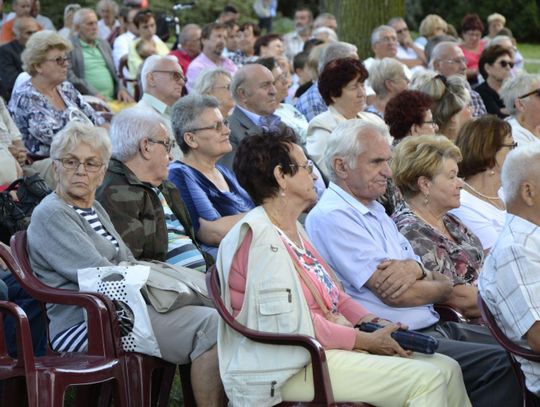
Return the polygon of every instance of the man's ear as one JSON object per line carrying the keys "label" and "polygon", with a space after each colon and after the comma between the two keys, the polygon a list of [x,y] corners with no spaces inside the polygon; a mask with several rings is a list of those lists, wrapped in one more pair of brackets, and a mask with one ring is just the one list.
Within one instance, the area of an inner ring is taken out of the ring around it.
{"label": "man's ear", "polygon": [[522,200],[526,205],[530,207],[534,206],[538,193],[536,185],[528,181],[521,182],[519,189],[519,194]]}
{"label": "man's ear", "polygon": [[332,161],[332,166],[335,174],[337,178],[341,179],[345,179],[348,178],[348,170],[347,172],[348,167],[343,158],[343,157],[335,156]]}
{"label": "man's ear", "polygon": [[144,138],[139,141],[139,151],[141,155],[144,159],[149,160],[150,158],[150,144],[147,138]]}

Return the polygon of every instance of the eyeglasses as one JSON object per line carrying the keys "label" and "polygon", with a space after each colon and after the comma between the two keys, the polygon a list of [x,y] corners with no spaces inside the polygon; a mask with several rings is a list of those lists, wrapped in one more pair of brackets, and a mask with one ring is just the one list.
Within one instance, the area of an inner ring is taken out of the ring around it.
{"label": "eyeglasses", "polygon": [[503,68],[506,68],[508,66],[512,69],[514,66],[515,65],[514,62],[504,60],[500,60],[502,61],[499,61],[499,65]]}
{"label": "eyeglasses", "polygon": [[395,43],[397,42],[397,38],[393,36],[391,37],[383,37],[378,41],[386,44]]}
{"label": "eyeglasses", "polygon": [[507,147],[511,150],[517,147],[518,146],[518,142],[514,142],[510,144],[503,144],[502,143],[501,148],[503,147]]}
{"label": "eyeglasses", "polygon": [[536,94],[536,96],[540,97],[540,89],[537,89],[518,97],[518,99],[523,99],[529,96]]}
{"label": "eyeglasses", "polygon": [[183,74],[177,71],[163,70],[155,70],[151,72],[164,73],[165,73],[169,74],[170,78],[174,80],[175,82],[184,81],[186,80]]}
{"label": "eyeglasses", "polygon": [[307,160],[307,162],[306,163],[302,165],[298,164],[290,164],[291,167],[303,168],[309,173],[307,174],[312,174],[314,170],[314,164],[311,160]]}
{"label": "eyeglasses", "polygon": [[210,126],[203,127],[190,130],[188,131],[194,133],[195,132],[205,130],[214,130],[220,132],[222,132],[226,127],[228,130],[228,124],[229,124],[227,120],[223,120],[225,121],[219,121]]}
{"label": "eyeglasses", "polygon": [[82,162],[75,158],[63,158],[61,159],[56,159],[56,161],[59,161],[65,169],[70,170],[77,170],[81,164],[82,164],[86,171],[90,173],[94,173],[99,171],[104,164],[100,162],[91,160],[84,162]]}
{"label": "eyeglasses", "polygon": [[58,65],[61,66],[65,65],[69,60],[70,59],[66,56],[59,56],[55,58],[44,59],[46,60],[44,61],[54,62]]}
{"label": "eyeglasses", "polygon": [[442,62],[447,62],[451,64],[462,65],[466,65],[466,60],[463,56],[462,58],[448,59],[443,59]]}
{"label": "eyeglasses", "polygon": [[160,144],[160,145],[164,146],[165,149],[167,153],[170,153],[172,149],[176,144],[175,141],[170,139],[166,141],[164,140],[159,140],[148,138],[148,142],[156,144]]}

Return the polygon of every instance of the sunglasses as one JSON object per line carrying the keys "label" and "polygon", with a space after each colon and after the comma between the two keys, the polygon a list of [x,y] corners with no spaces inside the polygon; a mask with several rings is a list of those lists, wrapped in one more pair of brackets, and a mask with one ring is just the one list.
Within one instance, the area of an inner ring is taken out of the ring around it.
{"label": "sunglasses", "polygon": [[529,96],[534,95],[538,96],[540,99],[540,89],[536,89],[523,95],[518,97],[518,99],[523,99]]}
{"label": "sunglasses", "polygon": [[499,64],[502,68],[506,68],[508,66],[512,69],[514,66],[515,65],[514,62],[502,60],[499,63]]}

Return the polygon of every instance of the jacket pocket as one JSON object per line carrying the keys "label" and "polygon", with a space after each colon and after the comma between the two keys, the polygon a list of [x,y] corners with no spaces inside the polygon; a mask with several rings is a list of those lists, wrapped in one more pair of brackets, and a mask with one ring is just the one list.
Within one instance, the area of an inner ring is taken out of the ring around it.
{"label": "jacket pocket", "polygon": [[284,287],[275,287],[277,288],[261,289],[258,296],[260,321],[260,330],[268,332],[290,332],[296,327],[296,314],[293,306],[291,290]]}

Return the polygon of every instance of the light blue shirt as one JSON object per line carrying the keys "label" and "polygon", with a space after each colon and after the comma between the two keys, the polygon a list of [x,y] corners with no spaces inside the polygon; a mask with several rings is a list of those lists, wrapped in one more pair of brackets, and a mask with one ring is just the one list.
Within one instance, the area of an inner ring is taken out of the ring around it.
{"label": "light blue shirt", "polygon": [[375,201],[365,206],[337,185],[331,182],[318,203],[310,212],[306,220],[306,230],[315,247],[340,278],[348,294],[376,315],[392,321],[405,323],[412,329],[421,329],[432,325],[439,321],[439,316],[434,310],[432,305],[397,308],[386,305],[364,285],[375,271],[378,264],[386,259],[406,260],[410,259],[420,262],[420,258],[416,256],[408,240],[400,234],[395,224],[386,214],[382,205]]}

